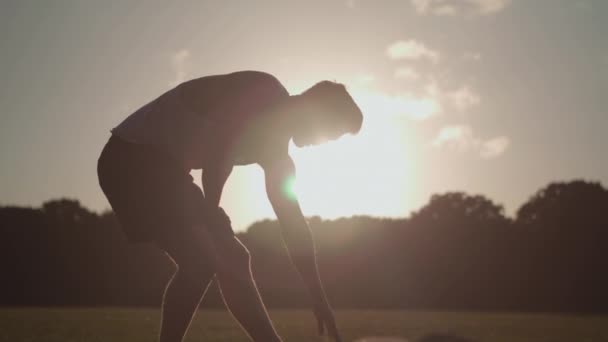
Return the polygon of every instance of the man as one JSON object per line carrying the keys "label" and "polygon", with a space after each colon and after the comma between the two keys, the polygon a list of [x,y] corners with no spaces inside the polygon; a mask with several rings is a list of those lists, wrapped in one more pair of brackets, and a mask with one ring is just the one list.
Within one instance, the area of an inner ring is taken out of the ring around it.
{"label": "man", "polygon": [[[99,182],[130,242],[153,242],[175,262],[177,270],[166,288],[163,301],[160,342],[177,342],[182,340],[193,316],[213,276],[217,276],[223,298],[229,310],[254,341],[281,341],[270,320],[251,274],[249,253],[234,235],[228,217],[219,206],[222,189],[234,166],[258,164],[264,169],[267,195],[281,225],[283,239],[288,247],[290,257],[310,292],[320,333],[328,332],[336,341],[340,340],[333,313],[325,294],[318,272],[312,235],[296,199],[286,189],[295,176],[295,166],[287,151],[290,139],[299,147],[335,139],[347,133],[358,133],[362,123],[362,113],[342,84],[323,80],[299,95],[291,96],[274,76],[258,71],[242,71],[229,74],[203,77],[182,83],[136,111],[115,128],[98,161]],[[203,194],[188,172],[193,169],[202,169]]]}

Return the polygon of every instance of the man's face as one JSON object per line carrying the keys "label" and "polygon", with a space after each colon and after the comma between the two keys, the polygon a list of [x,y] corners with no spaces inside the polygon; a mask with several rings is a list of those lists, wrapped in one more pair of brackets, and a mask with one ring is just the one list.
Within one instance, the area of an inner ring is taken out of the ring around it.
{"label": "man's face", "polygon": [[319,145],[339,138],[346,133],[345,130],[329,125],[319,125],[318,122],[312,122],[306,127],[299,127],[298,131],[293,137],[294,144],[298,147],[302,147],[314,145]]}
{"label": "man's face", "polygon": [[293,140],[295,145],[299,147],[322,144],[339,138],[348,132],[352,131],[352,127],[348,127],[348,123],[346,118],[354,117],[358,114],[361,115],[359,109],[347,92],[344,90],[331,102],[321,101],[315,98],[309,98],[298,96],[294,98],[293,105],[295,116],[301,118],[294,127]]}

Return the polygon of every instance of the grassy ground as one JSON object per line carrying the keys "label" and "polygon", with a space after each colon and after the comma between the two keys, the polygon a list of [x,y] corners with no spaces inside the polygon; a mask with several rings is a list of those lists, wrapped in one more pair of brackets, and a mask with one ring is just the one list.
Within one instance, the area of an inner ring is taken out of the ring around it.
{"label": "grassy ground", "polygon": [[[419,341],[432,342],[488,341],[521,342],[562,342],[608,341],[608,316],[571,316],[549,315],[456,313],[395,311],[338,311],[337,318],[346,341],[353,341],[368,336],[389,336],[400,337],[409,342]],[[99,341],[126,342],[153,342],[157,333],[159,316],[157,310],[143,309],[0,309],[0,341],[87,342]],[[225,311],[200,311],[192,325],[186,341],[249,341]],[[315,336],[315,324],[311,313],[305,311],[285,310],[270,312],[275,324],[286,342],[305,341],[326,341]]]}

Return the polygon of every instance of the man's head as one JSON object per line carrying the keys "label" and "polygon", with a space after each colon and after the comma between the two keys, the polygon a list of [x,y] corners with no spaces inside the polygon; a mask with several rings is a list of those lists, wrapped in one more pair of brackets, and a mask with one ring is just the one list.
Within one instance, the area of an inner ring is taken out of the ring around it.
{"label": "man's head", "polygon": [[327,81],[321,81],[299,95],[292,96],[292,109],[295,115],[293,137],[294,142],[298,147],[323,143],[332,140],[336,139],[345,134],[350,133],[354,134],[358,133],[361,127],[363,118],[361,111],[348,92],[343,84]]}

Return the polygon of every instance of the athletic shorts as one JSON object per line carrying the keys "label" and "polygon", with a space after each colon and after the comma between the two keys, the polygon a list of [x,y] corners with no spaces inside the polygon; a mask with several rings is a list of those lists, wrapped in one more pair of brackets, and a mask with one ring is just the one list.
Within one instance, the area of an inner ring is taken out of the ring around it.
{"label": "athletic shorts", "polygon": [[203,204],[205,199],[202,190],[194,183],[189,171],[185,170],[166,152],[152,146],[131,143],[123,140],[113,134],[106,144],[99,158],[97,167],[99,183],[111,206],[129,242],[164,242],[172,235],[188,238],[188,231],[196,227],[200,229],[201,224],[204,220]]}

